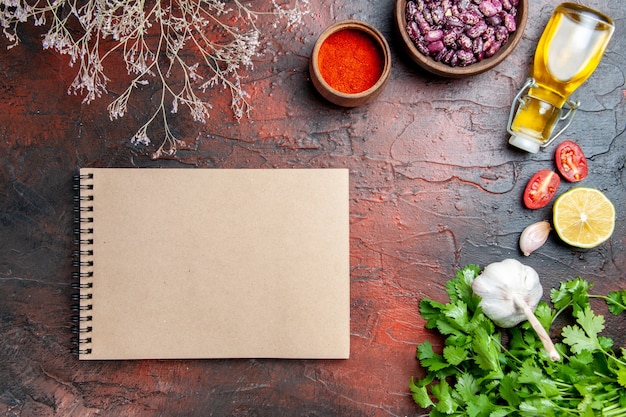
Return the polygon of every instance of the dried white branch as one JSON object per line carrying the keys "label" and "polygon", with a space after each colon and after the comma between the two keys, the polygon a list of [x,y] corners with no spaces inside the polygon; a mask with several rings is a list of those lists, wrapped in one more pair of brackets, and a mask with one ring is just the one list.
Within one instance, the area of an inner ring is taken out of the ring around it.
{"label": "dried white branch", "polygon": [[211,114],[210,90],[220,86],[231,94],[231,108],[237,121],[249,113],[251,104],[242,84],[242,71],[253,69],[253,60],[260,48],[261,31],[256,24],[261,16],[273,17],[275,27],[282,21],[289,27],[300,23],[309,10],[309,0],[291,0],[293,5],[279,4],[278,0],[272,0],[270,9],[263,11],[254,10],[239,1],[203,0],[0,0],[0,27],[13,48],[19,43],[17,29],[19,25],[30,21],[36,26],[48,26],[42,42],[44,49],[51,49],[70,58],[70,66],[77,66],[76,75],[68,90],[69,94],[81,94],[86,104],[107,93],[110,80],[105,71],[105,63],[116,54],[121,57],[131,78],[126,88],[107,108],[112,121],[127,114],[128,103],[136,89],[152,82],[161,87],[160,103],[152,115],[130,140],[134,144],[147,146],[153,143],[148,136],[148,129],[152,123],[162,120],[165,132],[155,156],[174,154],[179,143],[168,124],[168,114],[178,112],[181,105],[187,108],[195,121],[206,123]]}

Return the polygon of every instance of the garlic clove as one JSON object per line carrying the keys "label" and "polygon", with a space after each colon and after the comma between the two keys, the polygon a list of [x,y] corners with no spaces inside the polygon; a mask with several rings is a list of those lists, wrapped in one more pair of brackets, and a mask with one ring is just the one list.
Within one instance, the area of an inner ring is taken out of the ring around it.
{"label": "garlic clove", "polygon": [[519,245],[522,252],[525,256],[528,256],[540,247],[547,241],[549,234],[552,229],[548,221],[542,221],[535,223],[528,226],[523,230],[520,236]]}

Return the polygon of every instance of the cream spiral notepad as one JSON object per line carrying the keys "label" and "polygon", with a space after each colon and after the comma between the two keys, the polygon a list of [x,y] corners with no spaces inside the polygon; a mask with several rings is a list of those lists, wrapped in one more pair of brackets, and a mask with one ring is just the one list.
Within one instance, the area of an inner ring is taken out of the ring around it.
{"label": "cream spiral notepad", "polygon": [[349,354],[350,317],[349,282],[349,175],[346,169],[139,169],[102,168],[79,170],[76,202],[78,241],[76,315],[79,359],[287,358],[347,358]]}

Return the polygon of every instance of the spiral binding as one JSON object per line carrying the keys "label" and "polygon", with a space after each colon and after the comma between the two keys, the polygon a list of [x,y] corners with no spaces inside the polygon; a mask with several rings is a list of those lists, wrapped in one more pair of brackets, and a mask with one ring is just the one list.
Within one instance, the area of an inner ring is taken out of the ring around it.
{"label": "spiral binding", "polygon": [[72,320],[72,331],[75,336],[74,340],[75,348],[71,351],[76,355],[87,355],[92,352],[91,345],[92,341],[91,334],[93,329],[91,325],[92,316],[89,312],[93,309],[92,299],[93,277],[93,218],[91,214],[93,210],[92,202],[94,198],[91,192],[93,188],[93,173],[74,175],[73,188],[76,194],[73,198],[74,208],[74,243],[78,249],[73,252],[73,259],[72,266],[78,270],[72,273],[73,289],[72,300],[74,304],[72,308],[73,313]]}

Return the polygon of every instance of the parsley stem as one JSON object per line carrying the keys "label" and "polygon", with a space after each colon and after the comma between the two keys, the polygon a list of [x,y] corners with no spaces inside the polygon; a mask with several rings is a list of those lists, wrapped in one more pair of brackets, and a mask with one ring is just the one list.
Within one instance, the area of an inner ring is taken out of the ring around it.
{"label": "parsley stem", "polygon": [[602,408],[602,416],[605,417],[626,417],[626,409],[621,407],[617,404],[616,405],[615,403],[610,406]]}
{"label": "parsley stem", "polygon": [[623,311],[626,310],[626,303],[622,303],[617,299],[612,298],[603,295],[589,294],[589,298],[594,298],[603,299],[607,304],[611,304],[620,308],[622,312]]}

